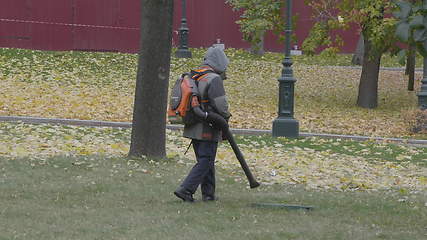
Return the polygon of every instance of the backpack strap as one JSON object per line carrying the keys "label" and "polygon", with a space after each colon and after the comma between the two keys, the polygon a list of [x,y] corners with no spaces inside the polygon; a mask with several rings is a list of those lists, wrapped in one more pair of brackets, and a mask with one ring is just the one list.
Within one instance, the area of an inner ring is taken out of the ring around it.
{"label": "backpack strap", "polygon": [[190,77],[197,81],[198,81],[204,77],[209,73],[215,73],[212,68],[208,67],[201,67],[203,68],[192,70],[191,69]]}
{"label": "backpack strap", "polygon": [[[215,73],[215,71],[211,68],[207,66],[197,69],[191,70],[191,73],[189,75],[190,78],[194,79],[194,81],[197,87],[198,87],[199,81],[205,77],[210,73]],[[208,104],[210,100],[206,99],[198,99],[198,102],[201,103],[202,109],[204,109],[205,104]]]}
{"label": "backpack strap", "polygon": [[186,150],[184,153],[184,156],[186,154],[193,143],[193,141],[192,139]]}

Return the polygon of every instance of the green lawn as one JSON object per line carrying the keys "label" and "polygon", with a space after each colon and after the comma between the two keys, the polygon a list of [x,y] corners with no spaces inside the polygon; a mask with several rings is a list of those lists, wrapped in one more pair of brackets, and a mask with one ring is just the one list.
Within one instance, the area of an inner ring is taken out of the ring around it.
{"label": "green lawn", "polygon": [[[0,157],[0,239],[180,239],[233,239],[397,239],[426,239],[427,205],[425,192],[408,195],[394,191],[364,192],[325,192],[304,190],[301,186],[283,185],[262,186],[253,190],[248,189],[246,183],[236,182],[233,175],[222,169],[218,169],[218,201],[213,203],[197,202],[193,204],[183,203],[172,194],[181,179],[188,171],[190,166],[179,164],[173,159],[157,162],[128,160],[123,158],[112,158],[99,156],[77,157],[64,157],[58,156],[42,161],[32,160],[28,158],[16,159]],[[252,207],[253,202],[298,204],[314,206],[313,211],[258,208]],[[199,192],[196,197],[200,199]]]}

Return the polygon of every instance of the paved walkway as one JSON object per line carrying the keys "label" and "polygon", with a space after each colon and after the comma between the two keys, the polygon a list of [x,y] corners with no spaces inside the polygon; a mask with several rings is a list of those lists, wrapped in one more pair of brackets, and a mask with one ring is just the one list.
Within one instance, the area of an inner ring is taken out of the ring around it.
{"label": "paved walkway", "polygon": [[[383,71],[404,71],[407,69],[403,67],[380,67],[380,70]],[[324,67],[333,68],[338,68],[353,69],[357,69],[362,70],[362,66],[326,66]],[[423,70],[423,68],[415,68],[415,72],[422,72]]]}
{"label": "paved walkway", "polygon": [[[21,122],[31,124],[43,124],[66,125],[84,126],[93,127],[106,127],[127,128],[131,128],[132,123],[126,122],[113,122],[103,121],[83,120],[69,119],[47,118],[30,117],[10,116],[0,116],[0,121],[7,122],[12,122],[16,123]],[[349,135],[330,134],[316,133],[310,133],[300,132],[300,137],[317,137],[326,138],[345,139],[359,141],[381,141],[393,143],[414,145],[423,147],[427,147],[427,140],[408,139],[398,138],[369,137],[365,136]],[[230,130],[235,134],[246,135],[272,135],[271,130],[245,129],[234,129],[234,128]],[[173,130],[179,130],[184,127],[181,125],[167,125],[166,128]]]}

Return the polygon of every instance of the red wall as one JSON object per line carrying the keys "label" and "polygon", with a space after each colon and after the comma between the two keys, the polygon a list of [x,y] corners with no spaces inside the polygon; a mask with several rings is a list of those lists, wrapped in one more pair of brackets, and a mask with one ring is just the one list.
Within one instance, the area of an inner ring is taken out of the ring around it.
{"label": "red wall", "polygon": [[[137,52],[139,47],[139,24],[140,0],[6,0],[0,0],[0,47],[7,47],[49,50],[78,50],[101,51]],[[239,48],[249,48],[248,44],[243,41],[238,26],[235,22],[239,17],[239,13],[235,12],[222,0],[187,0],[187,18],[190,31],[189,42],[189,47],[207,47],[219,39],[228,47]],[[307,34],[312,22],[310,18],[310,8],[304,5],[304,1],[295,0],[293,12],[299,15],[296,32],[299,47]],[[181,0],[175,0],[174,29],[174,46],[178,44],[177,36],[181,17]],[[358,36],[354,32],[343,34],[346,44],[343,48],[343,52],[352,52],[357,42]],[[283,50],[283,44],[279,44],[273,35],[269,33],[264,43],[266,50],[279,52]]]}

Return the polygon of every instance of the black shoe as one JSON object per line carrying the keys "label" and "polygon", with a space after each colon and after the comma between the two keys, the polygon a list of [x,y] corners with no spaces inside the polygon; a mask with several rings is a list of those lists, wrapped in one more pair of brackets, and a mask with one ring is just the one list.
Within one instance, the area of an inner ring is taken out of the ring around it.
{"label": "black shoe", "polygon": [[202,200],[205,201],[215,201],[218,199],[216,197],[212,196],[208,196],[204,195],[203,197],[202,195]]}
{"label": "black shoe", "polygon": [[191,192],[186,189],[182,187],[179,187],[174,193],[176,196],[186,202],[194,202],[194,199]]}

